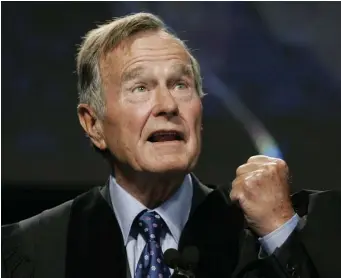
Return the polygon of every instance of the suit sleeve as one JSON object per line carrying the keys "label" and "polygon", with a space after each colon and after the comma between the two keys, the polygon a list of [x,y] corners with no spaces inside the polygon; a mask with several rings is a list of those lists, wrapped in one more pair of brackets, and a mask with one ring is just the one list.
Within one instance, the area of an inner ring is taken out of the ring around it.
{"label": "suit sleeve", "polygon": [[3,259],[1,257],[1,277],[6,278],[7,278],[6,271],[5,272],[5,267]]}
{"label": "suit sleeve", "polygon": [[24,278],[28,277],[55,278],[63,277],[64,273],[64,266],[66,250],[66,244],[67,230],[71,205],[73,201],[69,201],[65,203],[49,210],[44,211],[37,215],[14,224],[6,225],[2,227],[2,274],[7,278]]}
{"label": "suit sleeve", "polygon": [[324,278],[341,277],[341,263],[339,253],[341,249],[341,193],[336,191],[329,191],[309,195],[309,204],[307,214],[303,217],[304,223],[301,223],[281,247],[276,249],[272,255],[264,259],[261,265],[261,271],[263,277],[298,278]]}
{"label": "suit sleeve", "polygon": [[[1,267],[1,271],[2,277],[10,278],[19,277],[34,277],[34,269],[32,261],[32,253],[29,253],[31,249],[26,242],[24,242],[21,236],[21,230],[19,226],[19,222],[14,224],[8,225],[2,227],[2,242]],[[30,243],[34,242],[34,238],[30,238]]]}

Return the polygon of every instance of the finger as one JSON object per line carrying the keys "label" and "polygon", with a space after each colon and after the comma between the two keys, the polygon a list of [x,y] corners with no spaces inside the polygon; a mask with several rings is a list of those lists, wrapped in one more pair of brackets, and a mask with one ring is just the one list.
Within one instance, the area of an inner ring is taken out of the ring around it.
{"label": "finger", "polygon": [[280,159],[277,159],[276,161],[277,167],[277,171],[279,175],[283,182],[288,182],[289,178],[289,168],[285,161]]}
{"label": "finger", "polygon": [[237,168],[236,172],[237,176],[244,175],[248,173],[249,173],[260,170],[261,169],[268,169],[269,171],[273,170],[277,171],[276,170],[278,166],[275,162],[269,161],[271,162],[257,162],[247,163]]}
{"label": "finger", "polygon": [[254,200],[260,197],[259,194],[261,194],[266,190],[264,186],[264,182],[262,180],[264,176],[265,171],[263,168],[252,172],[248,175],[245,175],[245,177],[243,181],[243,191],[244,197],[248,199],[249,200]]}
{"label": "finger", "polygon": [[248,159],[247,163],[261,163],[272,162],[277,159],[276,158],[263,155],[254,155],[256,156],[252,156]]}
{"label": "finger", "polygon": [[246,164],[251,163],[275,163],[277,164],[279,168],[284,169],[283,171],[286,171],[288,175],[289,170],[287,165],[285,161],[279,158],[271,157],[263,155],[256,155],[249,158]]}
{"label": "finger", "polygon": [[247,198],[251,197],[250,194],[252,194],[252,190],[248,187],[251,187],[247,184],[247,180],[251,177],[258,173],[261,170],[257,170],[250,173],[237,177],[232,183],[232,189],[230,193],[230,197],[232,201],[238,201],[242,204]]}
{"label": "finger", "polygon": [[244,197],[243,191],[235,189],[232,189],[230,193],[230,198],[232,202],[238,202],[238,203],[245,198]]}
{"label": "finger", "polygon": [[253,163],[247,163],[242,165],[238,167],[236,171],[236,175],[239,176],[259,169],[263,164],[264,163],[255,162],[251,162]]}
{"label": "finger", "polygon": [[242,178],[236,178],[232,183],[232,190],[230,192],[230,197],[231,201],[237,201],[241,198],[243,197],[243,193],[242,195],[243,189],[243,183],[244,179]]}

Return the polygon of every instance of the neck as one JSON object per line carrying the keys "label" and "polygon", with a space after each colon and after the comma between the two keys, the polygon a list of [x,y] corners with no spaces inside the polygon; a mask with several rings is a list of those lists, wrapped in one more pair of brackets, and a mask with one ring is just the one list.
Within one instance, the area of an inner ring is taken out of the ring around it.
{"label": "neck", "polygon": [[182,184],[186,174],[184,173],[153,173],[137,172],[129,171],[129,173],[124,172],[117,168],[115,168],[115,178],[118,184],[123,188],[130,194],[149,209],[153,209],[159,206],[164,202],[168,200],[177,190]]}

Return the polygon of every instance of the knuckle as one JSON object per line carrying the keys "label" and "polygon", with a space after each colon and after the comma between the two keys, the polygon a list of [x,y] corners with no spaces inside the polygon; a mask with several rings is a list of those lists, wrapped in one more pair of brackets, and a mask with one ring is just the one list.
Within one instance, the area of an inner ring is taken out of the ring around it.
{"label": "knuckle", "polygon": [[263,170],[261,169],[254,171],[251,175],[246,178],[244,182],[244,188],[247,190],[252,190],[258,183],[258,182],[261,178],[263,174],[262,175]]}
{"label": "knuckle", "polygon": [[289,174],[289,168],[287,164],[284,160],[280,159],[277,159],[276,162],[276,169],[278,173],[278,174],[282,175],[286,175],[285,176]]}
{"label": "knuckle", "polygon": [[257,160],[262,156],[260,155],[253,155],[255,156],[251,156],[247,161],[248,162],[252,162]]}
{"label": "knuckle", "polygon": [[245,184],[244,186],[244,190],[247,191],[252,191],[255,187],[255,181],[248,180]]}
{"label": "knuckle", "polygon": [[269,170],[265,168],[261,168],[253,172],[250,176],[246,178],[245,183],[245,189],[249,191],[260,186],[264,180],[268,179],[272,174],[272,172],[268,171]]}
{"label": "knuckle", "polygon": [[243,179],[239,177],[238,177],[232,181],[232,190],[236,190],[235,189],[240,187],[242,183]]}
{"label": "knuckle", "polygon": [[269,162],[268,164],[267,162],[264,166],[267,172],[272,173],[272,172],[276,172],[278,167],[277,163],[273,162]]}
{"label": "knuckle", "polygon": [[287,165],[285,161],[281,159],[277,159],[276,162],[277,165],[281,168],[287,168]]}
{"label": "knuckle", "polygon": [[261,168],[259,169],[255,171],[254,172],[254,176],[253,174],[254,179],[258,179],[263,177],[268,172],[266,168]]}
{"label": "knuckle", "polygon": [[251,156],[248,161],[248,162],[252,162],[261,160],[265,161],[263,160],[270,160],[271,158],[271,157],[264,155],[253,155],[255,156]]}
{"label": "knuckle", "polygon": [[254,176],[255,177],[253,177],[255,181],[258,181],[259,179],[263,179],[264,176],[267,176],[268,171],[267,170],[267,169],[262,168],[260,169],[256,171],[255,170]]}
{"label": "knuckle", "polygon": [[236,169],[236,174],[239,175],[243,173],[247,164],[244,164],[240,166]]}
{"label": "knuckle", "polygon": [[244,196],[243,192],[240,190],[233,189],[232,191],[231,189],[230,195],[230,199],[233,200],[241,200]]}
{"label": "knuckle", "polygon": [[236,170],[236,173],[237,175],[242,171],[243,165],[239,166]]}

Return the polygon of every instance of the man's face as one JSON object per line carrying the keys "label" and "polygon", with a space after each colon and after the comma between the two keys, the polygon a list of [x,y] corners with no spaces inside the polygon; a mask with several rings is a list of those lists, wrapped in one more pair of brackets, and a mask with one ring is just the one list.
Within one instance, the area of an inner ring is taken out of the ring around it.
{"label": "man's face", "polygon": [[202,107],[201,100],[196,90],[194,77],[189,56],[185,49],[176,40],[166,33],[159,31],[157,32],[145,32],[137,34],[123,42],[102,60],[101,66],[106,102],[106,110],[102,125],[102,133],[104,137],[105,146],[113,153],[118,163],[139,171],[162,173],[173,171],[178,172],[187,172],[192,170],[199,156],[201,145],[201,129]]}

